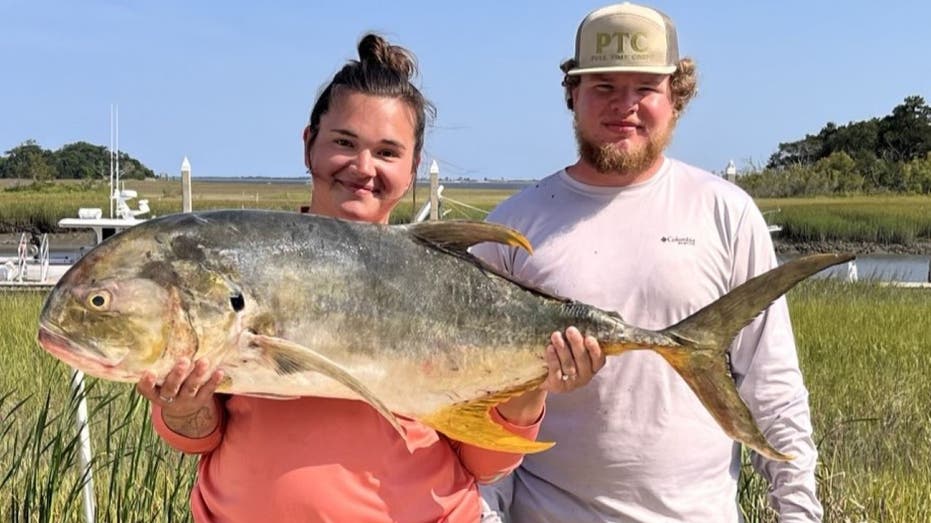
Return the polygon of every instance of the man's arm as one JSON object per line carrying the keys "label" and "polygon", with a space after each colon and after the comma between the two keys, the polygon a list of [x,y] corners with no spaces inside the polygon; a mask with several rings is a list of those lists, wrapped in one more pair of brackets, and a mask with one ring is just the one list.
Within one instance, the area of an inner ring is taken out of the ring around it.
{"label": "man's arm", "polygon": [[[799,366],[794,336],[784,296],[743,330],[732,345],[731,364],[739,391],[765,436],[777,450],[796,456],[794,460],[787,462],[770,461],[752,452],[751,459],[753,465],[770,483],[770,503],[779,514],[781,522],[800,522],[821,521],[823,511],[816,494],[815,468],[817,461],[817,450],[813,441],[808,395]],[[768,229],[759,211],[754,206],[747,211],[739,228],[734,250],[734,269],[731,284],[735,286],[776,266],[776,261]]]}

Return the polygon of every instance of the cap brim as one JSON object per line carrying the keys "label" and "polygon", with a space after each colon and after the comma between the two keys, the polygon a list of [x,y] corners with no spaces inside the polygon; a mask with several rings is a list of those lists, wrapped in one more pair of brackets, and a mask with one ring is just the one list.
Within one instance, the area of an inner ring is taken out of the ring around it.
{"label": "cap brim", "polygon": [[612,73],[636,73],[659,74],[665,75],[674,73],[677,66],[609,66],[605,67],[579,68],[570,70],[566,74],[573,76],[587,74]]}

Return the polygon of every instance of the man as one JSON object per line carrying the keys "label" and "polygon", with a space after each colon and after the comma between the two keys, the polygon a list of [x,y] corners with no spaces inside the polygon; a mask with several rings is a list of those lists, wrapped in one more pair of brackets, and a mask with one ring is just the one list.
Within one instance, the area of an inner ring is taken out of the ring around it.
{"label": "man", "polygon": [[[737,187],[712,174],[663,156],[679,117],[695,93],[696,73],[692,60],[679,58],[676,31],[668,16],[646,7],[625,3],[595,10],[582,21],[577,34],[575,58],[563,64],[567,106],[573,113],[580,160],[505,201],[488,219],[522,230],[536,248],[533,255],[484,243],[474,253],[501,270],[553,293],[619,312],[629,323],[654,330],[672,325],[749,279],[777,265],[767,226],[751,198]],[[503,520],[518,523],[616,521],[736,522],[740,519],[736,498],[741,448],[728,438],[669,364],[651,351],[634,351],[610,360],[588,385],[571,393],[550,396],[539,438],[560,443],[549,451],[526,457],[521,467],[505,480],[484,489],[483,496]],[[797,457],[783,464],[752,455],[753,465],[771,482],[771,503],[783,521],[818,521],[823,513],[815,493],[816,450],[811,437],[810,414],[785,301],[781,299],[741,332],[729,350],[730,365],[739,391],[766,437],[777,448]],[[495,514],[488,512],[484,521],[496,521]]]}

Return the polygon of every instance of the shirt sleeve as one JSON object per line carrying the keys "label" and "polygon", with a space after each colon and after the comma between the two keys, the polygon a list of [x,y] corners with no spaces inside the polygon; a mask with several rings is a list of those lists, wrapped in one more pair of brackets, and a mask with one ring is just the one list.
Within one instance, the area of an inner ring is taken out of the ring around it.
{"label": "shirt sleeve", "polygon": [[[781,297],[741,332],[731,347],[731,364],[738,389],[767,440],[779,451],[794,455],[796,459],[786,462],[771,461],[752,451],[751,461],[755,469],[766,478],[771,486],[769,496],[772,507],[778,512],[782,523],[821,521],[823,511],[816,495],[815,469],[817,460],[817,450],[813,441],[808,395],[799,365],[793,332],[785,297]],[[734,245],[732,288],[755,276],[774,268],[777,264],[768,228],[758,209],[751,203],[741,220]]]}
{"label": "shirt sleeve", "polygon": [[[458,455],[464,467],[475,477],[477,482],[483,484],[495,482],[508,474],[519,466],[523,458],[521,454],[489,450],[459,442],[450,440],[451,445]],[[511,423],[501,416],[497,409],[493,408],[490,412],[492,421],[514,434],[521,436],[529,440],[536,440],[543,417],[543,415],[531,425],[524,426]]]}
{"label": "shirt sleeve", "polygon": [[226,410],[223,402],[215,394],[215,400],[220,418],[217,428],[208,435],[201,438],[191,438],[177,433],[167,426],[163,419],[161,406],[153,404],[151,414],[152,423],[155,431],[169,446],[187,454],[202,454],[210,452],[216,449],[222,440],[226,424]]}

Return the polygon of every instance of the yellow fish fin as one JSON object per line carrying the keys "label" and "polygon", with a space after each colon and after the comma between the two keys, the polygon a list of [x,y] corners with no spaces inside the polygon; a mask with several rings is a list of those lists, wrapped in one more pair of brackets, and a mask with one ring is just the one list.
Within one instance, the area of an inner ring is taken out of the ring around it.
{"label": "yellow fish fin", "polygon": [[475,446],[491,450],[523,454],[540,452],[552,448],[554,442],[536,442],[509,432],[491,419],[490,408],[517,394],[534,388],[538,382],[530,384],[475,400],[450,406],[417,419],[422,423],[455,440]]}
{"label": "yellow fish fin", "polygon": [[233,382],[232,378],[228,375],[224,375],[216,388],[216,392],[221,393],[229,393],[232,389]]}
{"label": "yellow fish fin", "polygon": [[274,367],[277,373],[282,375],[307,371],[313,371],[324,375],[344,385],[357,394],[379,412],[395,429],[402,437],[406,436],[406,432],[392,413],[364,384],[359,381],[340,365],[323,355],[304,346],[279,338],[261,335],[253,335],[250,342],[261,348]]}

